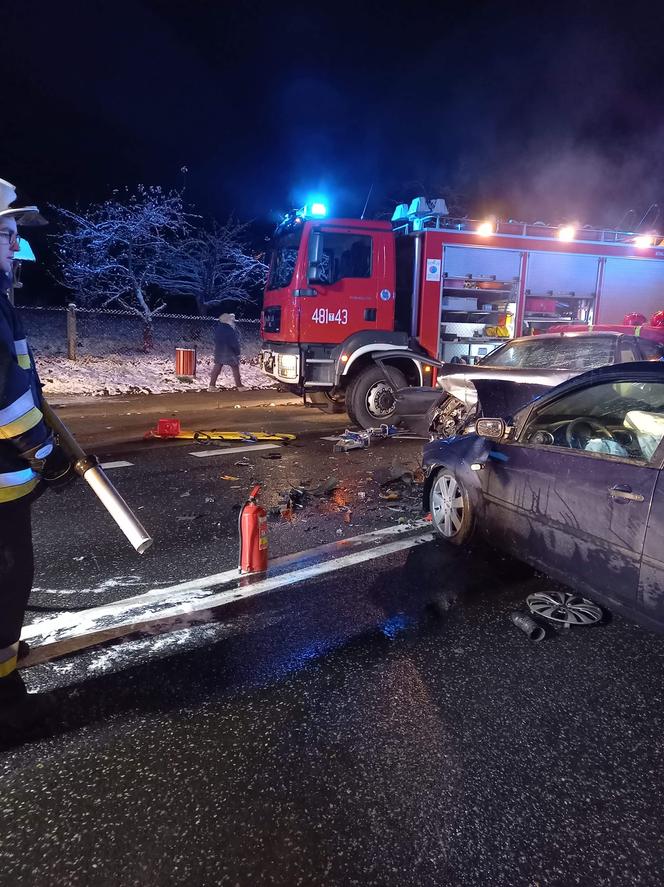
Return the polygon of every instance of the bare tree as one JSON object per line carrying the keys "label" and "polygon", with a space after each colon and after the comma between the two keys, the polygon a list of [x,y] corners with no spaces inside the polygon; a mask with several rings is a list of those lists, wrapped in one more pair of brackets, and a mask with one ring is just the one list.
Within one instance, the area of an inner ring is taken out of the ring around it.
{"label": "bare tree", "polygon": [[158,285],[168,294],[188,297],[193,300],[202,314],[227,302],[241,303],[255,303],[257,290],[265,285],[267,266],[260,257],[252,254],[248,247],[248,223],[241,223],[232,217],[223,225],[214,221],[209,228],[198,227],[189,229],[188,235],[179,241],[173,241],[165,252],[159,275],[155,279]]}
{"label": "bare tree", "polygon": [[167,305],[159,294],[162,267],[173,240],[184,237],[191,228],[190,216],[185,212],[180,193],[173,191],[165,192],[158,186],[139,186],[134,193],[126,189],[115,192],[109,200],[75,211],[56,207],[60,230],[54,235],[58,260],[58,281],[75,293],[79,303],[85,306],[120,307],[141,317],[144,323],[144,350],[151,350],[153,343],[152,321]]}

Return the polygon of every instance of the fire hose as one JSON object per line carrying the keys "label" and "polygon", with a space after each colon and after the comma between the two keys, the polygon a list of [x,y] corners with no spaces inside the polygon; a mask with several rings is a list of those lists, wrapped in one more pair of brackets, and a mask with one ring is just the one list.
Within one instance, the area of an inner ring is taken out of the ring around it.
{"label": "fire hose", "polygon": [[45,420],[58,439],[59,444],[70,459],[76,472],[90,487],[138,553],[142,554],[152,545],[153,540],[108,478],[95,457],[87,455],[68,429],[47,402],[43,398],[41,407]]}

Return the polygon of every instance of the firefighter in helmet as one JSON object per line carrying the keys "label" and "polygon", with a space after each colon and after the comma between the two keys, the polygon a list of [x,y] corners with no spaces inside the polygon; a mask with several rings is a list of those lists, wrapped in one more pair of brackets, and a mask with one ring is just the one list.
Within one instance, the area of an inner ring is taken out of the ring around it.
{"label": "firefighter in helmet", "polygon": [[41,386],[32,354],[28,346],[19,315],[7,297],[12,281],[14,258],[19,249],[18,225],[44,224],[36,207],[15,207],[16,189],[8,182],[0,178],[0,733],[5,734],[26,729],[45,719],[54,710],[54,700],[46,694],[29,694],[17,669],[17,661],[29,651],[19,640],[34,573],[31,523],[31,505],[44,487],[44,481],[55,484],[67,482],[74,476],[69,461],[55,443],[41,412]]}

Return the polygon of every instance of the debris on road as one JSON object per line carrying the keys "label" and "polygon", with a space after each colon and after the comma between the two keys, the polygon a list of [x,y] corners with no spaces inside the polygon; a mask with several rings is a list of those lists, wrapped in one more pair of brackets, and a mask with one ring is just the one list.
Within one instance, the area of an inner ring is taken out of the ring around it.
{"label": "debris on road", "polygon": [[522,630],[531,641],[536,642],[543,640],[546,634],[545,629],[540,625],[528,614],[522,611],[513,611],[510,615],[510,619],[515,626]]}
{"label": "debris on road", "polygon": [[[342,491],[340,481],[335,477],[330,477],[324,482],[315,487],[306,486],[304,482],[286,491],[282,491],[279,504],[276,509],[271,509],[270,517],[281,517],[287,521],[292,522],[298,512],[303,511],[306,507],[317,505],[321,513],[344,513],[344,522],[349,523],[350,519],[345,515],[352,515],[352,510],[346,501],[346,496]],[[311,480],[305,483],[310,484]]]}
{"label": "debris on road", "polygon": [[269,453],[261,456],[262,459],[267,460],[278,460],[282,458],[281,454],[279,453]]}
{"label": "debris on road", "polygon": [[233,482],[239,480],[239,477],[231,475],[221,475],[220,478],[221,480]]}
{"label": "debris on road", "polygon": [[369,447],[373,441],[398,436],[399,432],[397,426],[384,424],[377,428],[371,428],[360,431],[354,431],[350,429],[346,429],[333,446],[333,452],[337,453],[342,452],[348,452],[355,449],[364,449]]}

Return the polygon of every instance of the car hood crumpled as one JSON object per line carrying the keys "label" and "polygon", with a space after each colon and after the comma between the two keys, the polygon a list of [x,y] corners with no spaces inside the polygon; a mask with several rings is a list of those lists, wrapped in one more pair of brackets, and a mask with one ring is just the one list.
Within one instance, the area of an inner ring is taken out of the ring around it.
{"label": "car hood crumpled", "polygon": [[551,388],[579,374],[578,371],[566,370],[530,369],[503,367],[454,365],[443,370],[444,377],[455,375],[463,375],[465,379],[473,384],[477,392],[480,410],[483,415],[506,418],[514,413],[519,408]]}

